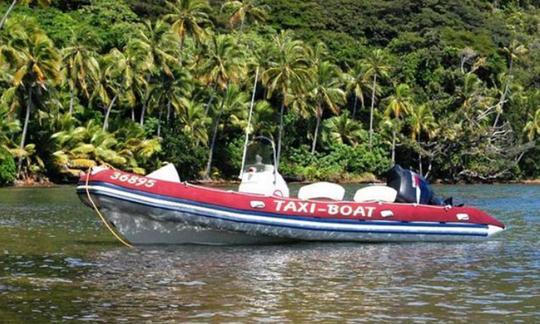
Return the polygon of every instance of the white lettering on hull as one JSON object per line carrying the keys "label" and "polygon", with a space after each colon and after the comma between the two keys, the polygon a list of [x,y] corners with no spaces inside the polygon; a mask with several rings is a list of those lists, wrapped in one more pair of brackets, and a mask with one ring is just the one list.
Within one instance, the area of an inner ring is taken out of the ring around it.
{"label": "white lettering on hull", "polygon": [[311,215],[316,212],[325,213],[332,216],[355,217],[353,218],[364,217],[368,217],[369,218],[373,216],[376,209],[376,207],[364,206],[357,206],[346,204],[320,204],[312,202],[291,201],[287,202],[283,200],[274,200],[275,204],[275,212],[293,212],[307,215]]}

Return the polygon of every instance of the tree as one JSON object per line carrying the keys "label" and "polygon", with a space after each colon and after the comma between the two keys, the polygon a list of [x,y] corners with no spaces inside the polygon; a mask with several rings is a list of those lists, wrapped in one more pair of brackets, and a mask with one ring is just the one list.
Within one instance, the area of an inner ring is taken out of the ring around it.
{"label": "tree", "polygon": [[531,141],[538,135],[540,135],[540,107],[535,113],[534,115],[526,124],[523,131],[527,134],[527,138]]}
{"label": "tree", "polygon": [[[31,21],[23,20],[8,26],[10,36],[6,44],[0,45],[0,54],[9,65],[13,72],[11,80],[11,86],[17,91],[20,101],[26,100],[26,108],[19,148],[22,152],[25,148],[27,132],[34,101],[41,96],[48,90],[48,86],[58,84],[61,78],[60,68],[61,64],[60,58],[60,54],[51,41],[43,32],[35,27]],[[18,162],[18,175],[20,175],[24,155],[20,154],[21,157]]]}
{"label": "tree", "polygon": [[205,114],[205,110],[203,104],[184,98],[177,97],[173,98],[173,105],[177,113],[177,115],[182,126],[181,128],[185,135],[190,137],[194,140],[196,145],[202,144],[205,145],[208,143],[208,134],[207,127],[212,120]]}
{"label": "tree", "polygon": [[165,78],[174,78],[173,72],[174,66],[179,64],[177,47],[174,45],[177,40],[170,30],[170,26],[162,20],[158,20],[153,24],[149,21],[145,21],[143,29],[139,31],[138,35],[132,42],[133,46],[143,53],[147,53],[148,63],[149,68],[146,71],[145,79],[146,83],[144,87],[139,89],[143,107],[141,111],[139,124],[143,126],[151,94],[154,88],[151,84],[156,77],[159,80]]}
{"label": "tree", "polygon": [[389,117],[391,116],[394,118],[394,122],[392,124],[392,163],[395,163],[395,157],[396,137],[398,124],[401,118],[402,113],[407,114],[411,108],[412,105],[410,101],[410,87],[406,84],[399,84],[395,89],[394,94],[387,98],[387,107],[385,113],[385,115]]}
{"label": "tree", "polygon": [[262,73],[262,79],[268,90],[267,97],[271,98],[274,93],[280,96],[281,105],[280,110],[280,120],[278,132],[277,157],[276,163],[278,166],[281,154],[281,145],[283,129],[283,122],[284,110],[289,104],[294,95],[306,91],[306,87],[312,78],[312,74],[310,70],[309,50],[302,41],[294,40],[289,32],[282,31],[280,34],[272,38],[273,46],[268,63],[268,68]]}
{"label": "tree", "polygon": [[70,95],[69,112],[73,113],[74,98],[77,92],[80,91],[88,98],[90,97],[89,86],[89,81],[98,79],[99,63],[95,57],[95,53],[90,50],[85,46],[78,42],[74,36],[70,45],[62,50],[63,73],[70,89]]}
{"label": "tree", "polygon": [[6,12],[0,21],[0,30],[2,29],[9,15],[17,3],[17,2],[21,2],[23,4],[29,4],[33,2],[35,2],[39,5],[44,6],[46,6],[50,4],[52,0],[13,0],[11,4],[8,8]]}
{"label": "tree", "polygon": [[361,62],[357,62],[357,63],[345,76],[347,79],[347,87],[348,91],[352,91],[354,98],[353,109],[351,118],[354,119],[356,118],[358,98],[359,99],[363,110],[365,107],[365,99],[364,95],[367,91],[369,87],[369,81],[362,65]]}
{"label": "tree", "polygon": [[196,41],[200,41],[206,34],[204,27],[205,24],[210,24],[209,14],[210,8],[207,0],[176,0],[175,3],[166,2],[167,7],[172,13],[166,15],[164,19],[172,22],[171,30],[176,34],[177,34],[180,40],[180,51],[183,50],[186,35],[191,35]]}
{"label": "tree", "polygon": [[144,139],[144,133],[142,129],[134,124],[124,127],[113,133],[108,132],[104,130],[92,120],[91,120],[83,126],[73,127],[53,134],[52,137],[56,146],[56,150],[53,154],[55,163],[60,172],[73,177],[79,176],[81,172],[86,170],[90,167],[102,164],[108,164],[135,172],[143,175],[145,171],[142,167],[151,156],[160,151],[161,147],[158,139]]}
{"label": "tree", "polygon": [[268,16],[266,11],[268,6],[258,4],[253,0],[229,0],[222,5],[222,10],[225,10],[226,12],[230,12],[229,23],[231,28],[239,24],[240,24],[240,31],[243,31],[244,25],[246,20],[253,23],[262,22],[266,20]]}
{"label": "tree", "polygon": [[207,83],[211,82],[215,84],[222,94],[222,99],[219,110],[215,114],[211,141],[209,149],[209,155],[207,164],[204,175],[205,178],[209,178],[210,174],[214,148],[219,124],[225,106],[225,102],[227,98],[228,88],[231,82],[236,82],[240,77],[244,75],[245,65],[241,58],[242,56],[236,43],[232,37],[228,35],[218,35],[212,37],[206,49],[207,55],[206,59],[202,67],[203,75],[203,79],[206,79]]}
{"label": "tree", "polygon": [[184,68],[178,66],[172,69],[172,77],[167,76],[166,74],[162,74],[156,86],[154,86],[150,96],[149,107],[150,108],[153,102],[154,107],[158,107],[158,121],[157,136],[161,136],[161,126],[162,122],[163,106],[166,106],[167,116],[168,119],[174,101],[177,101],[191,95],[193,87],[193,79],[190,73]]}
{"label": "tree", "polygon": [[338,116],[335,116],[328,119],[323,123],[323,127],[322,135],[323,141],[329,145],[336,143],[345,144],[355,146],[359,144],[365,136],[365,132],[362,127],[361,123],[353,119],[351,119],[348,111],[345,111]]}
{"label": "tree", "polygon": [[124,100],[131,108],[133,121],[135,120],[134,111],[134,107],[136,103],[136,93],[141,89],[147,85],[147,81],[144,76],[144,71],[150,70],[153,65],[150,57],[144,48],[139,48],[137,42],[131,42],[124,48],[124,52],[114,49],[105,57],[106,67],[104,72],[112,86],[111,88],[114,92],[114,96],[107,109],[103,125],[103,131],[108,129],[108,122],[112,107],[118,97]]}
{"label": "tree", "polygon": [[315,111],[316,123],[312,143],[311,153],[314,154],[316,147],[320,124],[325,108],[329,109],[332,113],[337,114],[339,113],[339,105],[345,103],[345,92],[340,87],[342,84],[342,77],[341,72],[337,66],[328,62],[324,61],[319,63],[319,65],[315,67],[313,85],[309,95],[315,106]]}
{"label": "tree", "polygon": [[437,125],[434,117],[430,108],[425,104],[417,105],[409,109],[409,124],[411,132],[411,137],[419,146],[418,153],[419,173],[423,176],[422,155],[421,140],[421,136],[423,133],[426,134],[428,139],[434,135],[436,130]]}
{"label": "tree", "polygon": [[369,143],[370,147],[372,146],[373,124],[373,117],[375,102],[375,97],[377,86],[377,79],[380,79],[388,77],[391,67],[388,63],[388,57],[386,53],[381,49],[376,49],[371,52],[367,58],[362,61],[366,74],[372,78],[371,93],[370,121],[369,136]]}
{"label": "tree", "polygon": [[506,74],[506,78],[505,83],[502,90],[500,99],[496,106],[497,112],[493,125],[493,128],[497,126],[500,116],[503,111],[503,107],[505,103],[513,77],[513,69],[514,61],[518,59],[527,53],[527,48],[514,39],[509,46],[503,49],[505,53],[508,57],[508,70]]}

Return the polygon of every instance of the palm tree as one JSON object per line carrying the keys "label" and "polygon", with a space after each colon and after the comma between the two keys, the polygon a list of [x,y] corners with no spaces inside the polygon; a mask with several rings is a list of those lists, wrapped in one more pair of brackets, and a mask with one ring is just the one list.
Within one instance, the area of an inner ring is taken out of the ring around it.
{"label": "palm tree", "polygon": [[5,97],[3,95],[0,101],[0,120],[3,122],[0,122],[0,147],[5,146],[9,143],[11,144],[11,135],[16,133],[20,131],[20,122],[17,120],[11,117],[9,112],[8,105],[6,105],[4,101]]}
{"label": "palm tree", "polygon": [[113,98],[107,109],[102,130],[108,130],[108,122],[112,107],[118,97],[126,101],[132,112],[132,119],[134,122],[134,106],[136,102],[136,92],[146,86],[147,82],[144,76],[144,71],[151,69],[152,63],[147,53],[137,47],[138,43],[131,41],[124,49],[124,53],[114,48],[106,57],[106,65],[105,74],[113,85],[112,89],[116,90]]}
{"label": "palm tree", "polygon": [[206,145],[208,142],[208,137],[207,126],[210,124],[211,120],[205,113],[204,105],[202,104],[186,98],[175,97],[173,100],[173,105],[177,113],[180,123],[183,125],[182,130],[186,135],[193,138],[196,145],[202,144]]}
{"label": "palm tree", "polygon": [[[432,137],[435,133],[437,125],[434,117],[430,108],[425,104],[421,105],[418,105],[409,110],[409,121],[411,133],[411,139],[415,140],[418,145],[420,145],[420,142],[422,133],[426,134],[428,139]],[[419,171],[420,175],[423,175],[422,158],[422,151],[420,148],[418,152],[419,164]]]}
{"label": "palm tree", "polygon": [[[46,34],[33,26],[31,22],[24,20],[16,24],[10,25],[9,36],[7,43],[0,46],[0,54],[13,70],[11,81],[11,85],[18,93],[20,102],[26,99],[26,109],[19,148],[24,151],[27,133],[34,100],[48,90],[48,85],[54,85],[59,83],[61,79],[60,66],[60,54]],[[23,158],[20,158],[18,162],[18,173],[20,174]]]}
{"label": "palm tree", "polygon": [[283,122],[284,110],[289,104],[294,95],[305,91],[308,84],[312,78],[312,73],[309,68],[310,64],[309,55],[309,50],[302,41],[294,40],[289,32],[282,31],[279,35],[273,37],[272,41],[274,46],[269,58],[268,67],[262,74],[262,79],[268,90],[267,96],[269,98],[275,93],[279,95],[281,100],[280,115],[280,120],[278,132],[277,158],[276,165],[278,166],[281,153],[281,145],[283,129]]}
{"label": "palm tree", "polygon": [[178,54],[178,49],[173,46],[177,40],[175,34],[172,33],[169,25],[164,20],[158,20],[153,23],[145,20],[143,29],[138,31],[137,35],[132,41],[132,45],[142,52],[146,52],[152,65],[157,67],[151,71],[158,75],[162,71],[168,76],[172,77],[172,68],[180,63],[177,58]]}
{"label": "palm tree", "polygon": [[371,96],[370,118],[369,141],[369,146],[372,147],[373,123],[373,118],[375,101],[375,97],[377,86],[377,79],[380,79],[388,77],[391,67],[388,63],[388,58],[386,54],[383,50],[379,49],[374,49],[367,58],[362,61],[362,65],[363,65],[367,75],[372,77]]}
{"label": "palm tree", "polygon": [[139,124],[143,126],[147,108],[151,98],[150,97],[155,87],[150,84],[154,78],[162,79],[163,78],[174,78],[173,70],[179,63],[177,58],[179,54],[176,46],[174,46],[177,40],[175,36],[171,31],[169,25],[162,20],[157,20],[153,25],[150,21],[145,21],[143,30],[140,30],[136,38],[132,40],[132,46],[136,48],[142,53],[147,53],[148,63],[149,68],[146,71],[145,78],[146,82],[145,86],[141,88],[142,106]]}
{"label": "palm tree", "polygon": [[11,4],[8,8],[8,9],[0,21],[0,30],[1,30],[7,19],[9,15],[17,3],[17,2],[21,2],[23,4],[29,4],[33,2],[35,2],[39,5],[44,6],[46,6],[50,4],[52,0],[13,0]]}
{"label": "palm tree", "polygon": [[330,118],[324,121],[322,129],[322,136],[323,142],[330,144],[335,143],[348,144],[354,146],[359,144],[365,136],[365,133],[360,122],[350,118],[349,112],[345,110],[342,114]]}
{"label": "palm tree", "polygon": [[339,113],[339,105],[345,103],[345,92],[340,87],[342,83],[340,69],[335,65],[325,61],[321,61],[314,71],[315,77],[313,85],[309,95],[311,100],[315,103],[315,108],[316,124],[313,137],[311,153],[314,154],[316,147],[320,124],[325,108],[329,109],[332,113],[337,114]]}
{"label": "palm tree", "polygon": [[153,102],[154,107],[158,107],[158,120],[157,137],[161,136],[161,126],[162,122],[163,106],[166,106],[167,116],[168,117],[174,102],[191,95],[193,82],[191,74],[184,68],[178,66],[172,69],[172,77],[170,77],[165,74],[161,74],[159,83],[154,87],[150,96],[151,99],[148,106],[150,108]]}
{"label": "palm tree", "polygon": [[348,91],[352,91],[354,95],[354,99],[352,115],[352,119],[356,118],[358,98],[359,100],[363,111],[365,107],[365,99],[364,95],[369,87],[369,81],[363,68],[362,62],[358,62],[345,76],[347,79],[347,87]]}
{"label": "palm tree", "polygon": [[[239,129],[247,130],[248,134],[257,134],[271,137],[271,135],[275,130],[275,124],[274,122],[275,112],[269,102],[265,100],[261,100],[254,103],[253,111],[250,125],[248,125],[248,109],[233,111],[230,115],[230,121],[231,125]],[[241,105],[236,106],[241,108]]]}
{"label": "palm tree", "polygon": [[528,136],[529,141],[531,141],[537,136],[535,135],[540,135],[540,108],[535,112],[534,117],[533,117],[527,122],[523,130],[523,131],[527,133],[527,138]]}
{"label": "palm tree", "polygon": [[112,133],[103,130],[94,120],[91,120],[83,126],[69,128],[51,135],[57,150],[53,154],[56,165],[61,172],[73,176],[79,176],[81,172],[88,169],[89,167],[101,164],[108,164],[130,170],[134,172],[143,174],[145,170],[140,167],[147,159],[160,150],[160,142],[156,139],[145,139],[143,129],[136,127],[128,127]]}
{"label": "palm tree", "polygon": [[395,161],[395,157],[396,137],[397,129],[402,113],[408,113],[411,108],[410,95],[410,87],[406,84],[399,84],[395,89],[394,94],[387,98],[387,106],[385,114],[388,117],[392,116],[394,118],[394,122],[392,124],[392,163],[396,162]]}
{"label": "palm tree", "polygon": [[207,56],[205,61],[201,68],[203,72],[203,78],[208,83],[212,83],[222,92],[222,100],[218,111],[214,119],[214,124],[212,137],[209,149],[209,155],[204,177],[209,178],[210,174],[214,148],[219,124],[225,106],[229,85],[231,83],[237,82],[245,73],[245,63],[241,60],[242,56],[236,43],[231,36],[222,34],[212,37],[206,49]]}
{"label": "palm tree", "polygon": [[[109,75],[105,73],[106,66],[112,63],[107,61],[107,54],[99,61],[96,80],[94,81],[92,94],[90,98],[91,103],[93,104],[97,101],[101,104],[104,111],[106,119],[108,120],[108,116],[107,113],[109,113],[117,99],[120,90],[117,83],[111,79]],[[104,123],[102,128],[107,129],[109,126]],[[115,94],[111,97],[111,94]]]}
{"label": "palm tree", "polygon": [[240,23],[240,31],[243,31],[244,24],[246,20],[253,23],[262,22],[266,20],[268,16],[266,11],[268,6],[264,5],[260,5],[255,2],[257,1],[249,0],[229,0],[222,5],[222,10],[230,12],[229,23],[232,28]]}
{"label": "palm tree", "polygon": [[94,53],[85,46],[77,42],[77,41],[73,36],[71,45],[63,49],[62,48],[63,71],[70,90],[70,94],[69,113],[73,113],[74,98],[78,89],[88,98],[90,97],[89,88],[89,81],[96,80],[98,76],[99,64]]}
{"label": "palm tree", "polygon": [[208,14],[210,10],[210,7],[207,0],[176,0],[175,3],[166,2],[167,8],[172,12],[164,17],[165,20],[173,22],[171,28],[174,33],[177,34],[180,40],[180,51],[184,50],[183,49],[186,35],[191,35],[196,41],[200,41],[206,34],[203,25],[211,23]]}
{"label": "palm tree", "polygon": [[508,70],[506,74],[506,81],[504,86],[504,90],[502,91],[501,96],[497,105],[497,113],[492,127],[496,127],[498,123],[500,116],[502,113],[504,104],[509,91],[510,85],[513,79],[513,65],[514,61],[518,59],[527,53],[527,48],[515,40],[512,40],[508,47],[505,47],[504,50],[508,57],[509,65]]}

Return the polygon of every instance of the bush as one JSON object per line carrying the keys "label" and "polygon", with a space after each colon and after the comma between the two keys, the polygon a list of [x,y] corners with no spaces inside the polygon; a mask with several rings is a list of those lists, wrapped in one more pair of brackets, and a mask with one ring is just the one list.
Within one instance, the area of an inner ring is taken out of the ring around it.
{"label": "bush", "polygon": [[303,145],[298,148],[293,148],[289,149],[288,154],[280,166],[280,170],[285,177],[299,180],[316,181],[320,180],[341,181],[365,177],[367,173],[378,175],[384,174],[389,168],[391,163],[387,156],[387,151],[384,147],[375,145],[370,150],[367,144],[363,144],[352,146],[341,144],[335,144],[331,146],[327,152],[311,154],[307,145]]}
{"label": "bush", "polygon": [[4,148],[0,147],[0,185],[2,186],[10,184],[16,179],[16,165],[14,160],[10,153]]}
{"label": "bush", "polygon": [[183,133],[179,127],[172,128],[163,128],[163,141],[162,150],[159,156],[160,160],[169,162],[174,164],[177,169],[180,176],[181,180],[188,180],[198,178],[200,177],[200,172],[204,169],[207,159],[208,150],[206,147],[198,146],[192,138]]}

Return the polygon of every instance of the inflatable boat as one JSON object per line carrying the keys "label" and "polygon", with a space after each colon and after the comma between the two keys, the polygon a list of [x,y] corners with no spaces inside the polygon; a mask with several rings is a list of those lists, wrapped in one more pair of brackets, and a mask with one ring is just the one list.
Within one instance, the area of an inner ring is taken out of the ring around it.
{"label": "inflatable boat", "polygon": [[451,201],[437,198],[423,178],[411,171],[395,166],[389,173],[388,184],[363,187],[356,191],[351,201],[342,200],[346,192],[340,185],[326,182],[315,183],[301,187],[296,197],[290,197],[287,185],[272,163],[265,163],[265,159],[272,160],[272,154],[264,156],[263,151],[255,150],[254,158],[246,165],[238,191],[224,190],[196,185],[180,181],[176,169],[170,164],[146,176],[137,175],[109,168],[97,167],[80,178],[77,192],[84,203],[97,209],[120,235],[133,244],[247,244],[304,241],[347,241],[370,242],[433,241],[458,241],[483,240],[504,230],[505,225],[481,210],[465,206],[452,206]]}

